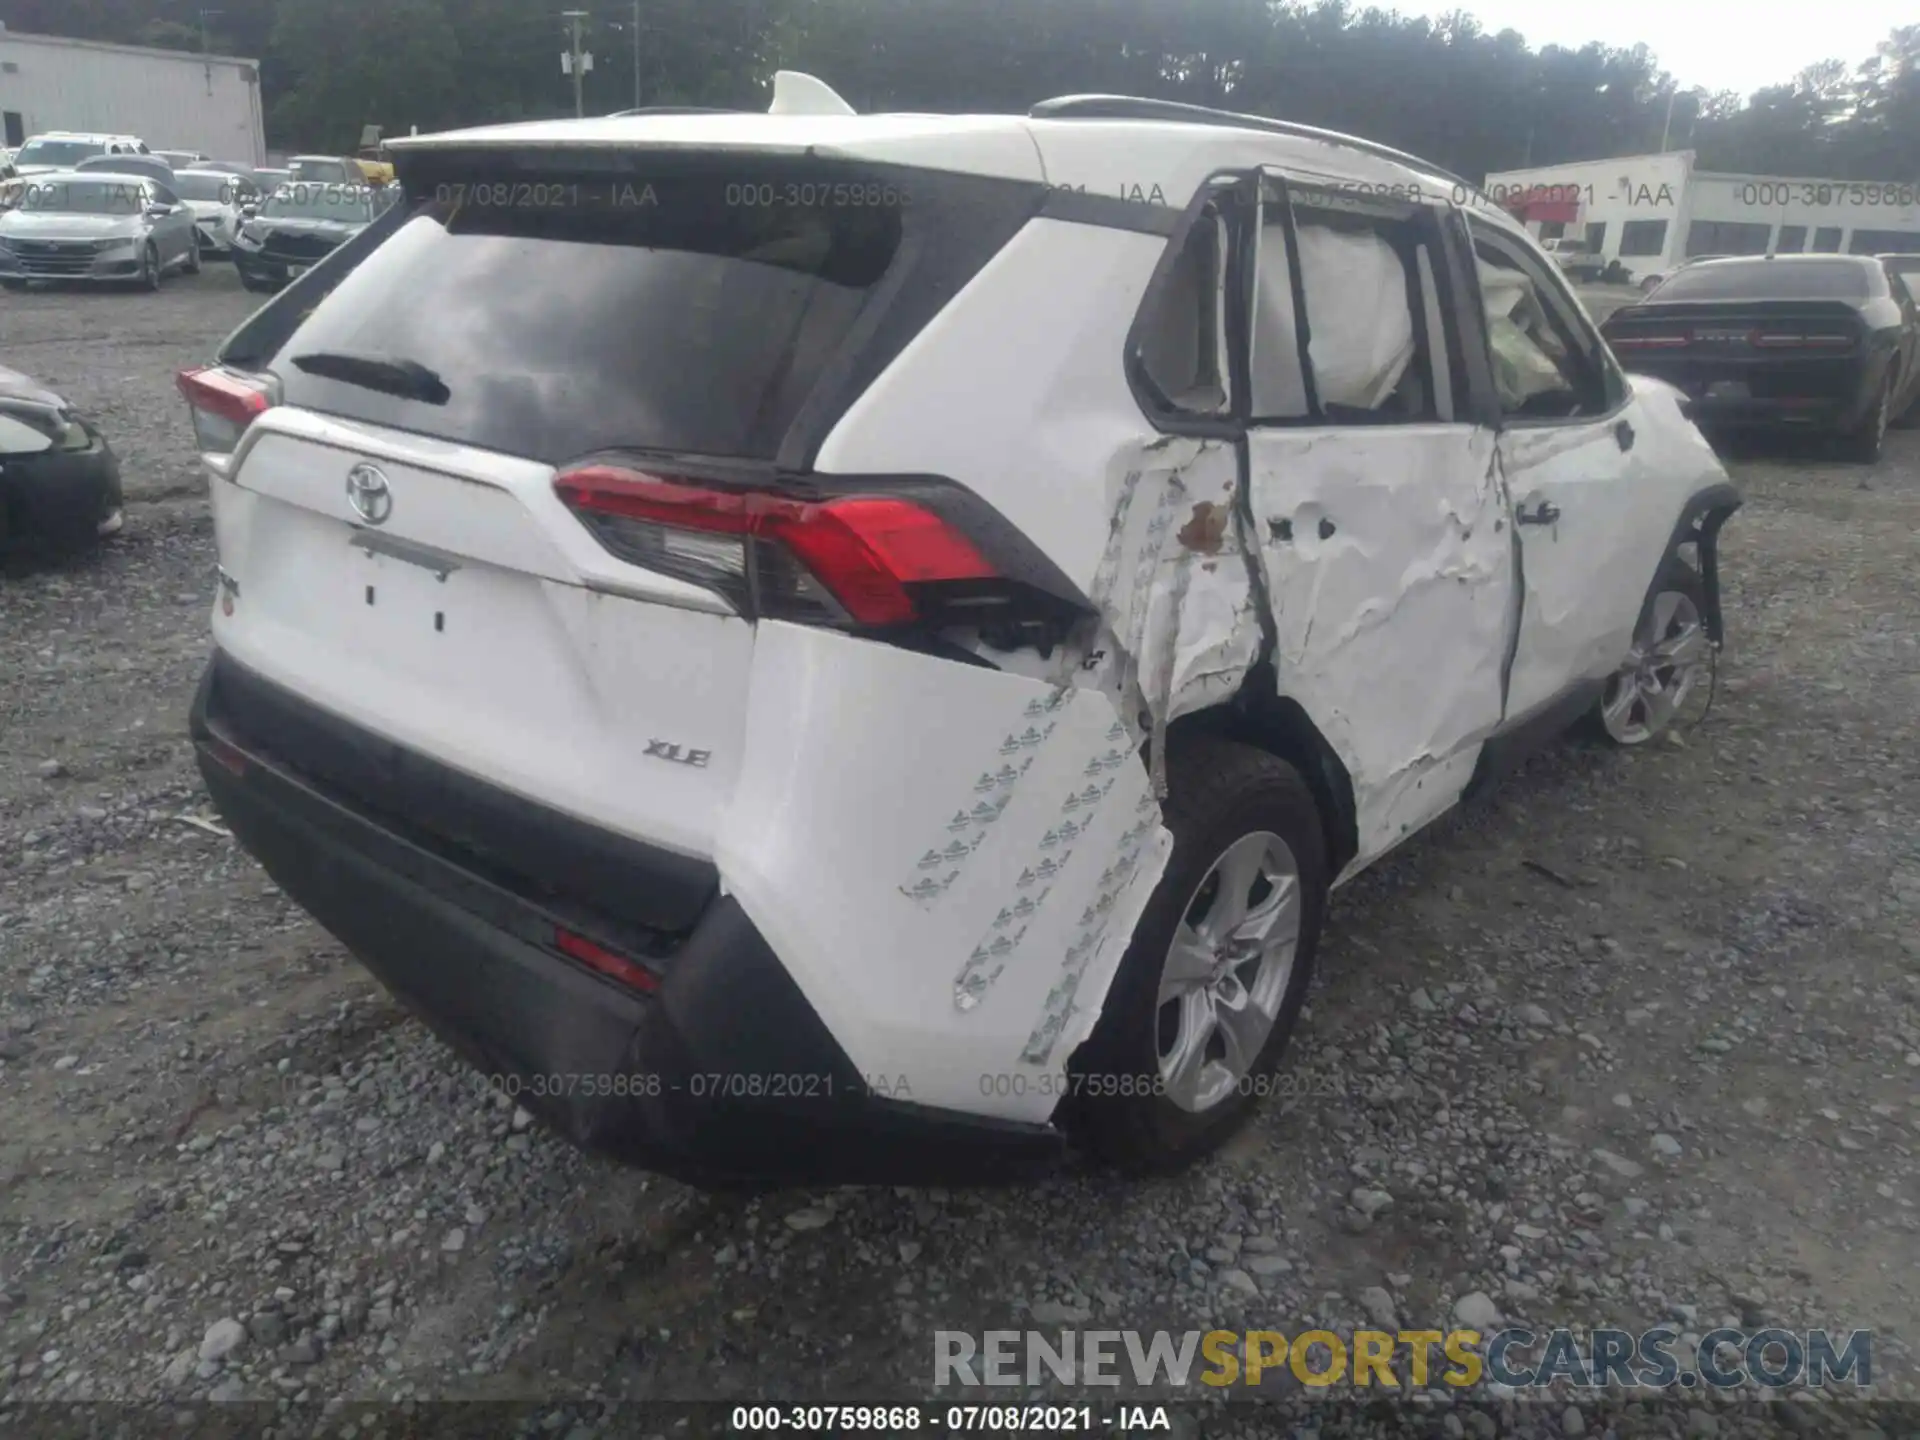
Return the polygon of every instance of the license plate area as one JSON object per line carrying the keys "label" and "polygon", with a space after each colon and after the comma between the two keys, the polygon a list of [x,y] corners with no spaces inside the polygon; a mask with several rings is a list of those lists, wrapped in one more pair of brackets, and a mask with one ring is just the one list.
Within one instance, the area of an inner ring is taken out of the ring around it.
{"label": "license plate area", "polygon": [[370,625],[385,637],[414,636],[422,638],[446,633],[456,588],[453,578],[465,564],[461,558],[434,548],[361,530],[350,537],[348,546],[357,553],[358,562],[352,569],[358,583],[357,605]]}

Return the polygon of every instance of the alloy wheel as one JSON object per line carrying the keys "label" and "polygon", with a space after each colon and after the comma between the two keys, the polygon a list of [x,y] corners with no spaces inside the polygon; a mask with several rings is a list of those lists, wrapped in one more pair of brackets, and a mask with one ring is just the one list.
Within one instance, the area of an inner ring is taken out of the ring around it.
{"label": "alloy wheel", "polygon": [[1608,682],[1599,713],[1607,734],[1618,744],[1630,746],[1644,743],[1665,730],[1683,705],[1709,655],[1710,648],[1698,606],[1692,596],[1676,589],[1658,593],[1645,623],[1624,666]]}
{"label": "alloy wheel", "polygon": [[1158,1069],[1167,1097],[1182,1110],[1198,1113],[1213,1108],[1232,1096],[1251,1074],[1274,1028],[1294,966],[1302,923],[1302,894],[1297,861],[1284,839],[1268,830],[1242,835],[1215,860],[1190,899],[1163,964],[1156,1016]]}

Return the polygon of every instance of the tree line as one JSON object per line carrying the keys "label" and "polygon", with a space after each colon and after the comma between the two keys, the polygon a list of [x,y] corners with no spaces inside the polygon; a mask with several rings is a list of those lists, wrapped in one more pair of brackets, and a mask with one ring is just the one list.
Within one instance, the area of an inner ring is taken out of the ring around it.
{"label": "tree line", "polygon": [[[1055,94],[1114,91],[1280,116],[1405,148],[1466,176],[1667,148],[1696,150],[1701,169],[1881,181],[1920,180],[1920,24],[1894,30],[1871,57],[1826,59],[1749,96],[1680,87],[1647,44],[1531,48],[1515,30],[1488,32],[1465,10],[1434,20],[1327,0],[641,0],[573,0],[594,65],[581,82],[589,115],[641,104],[765,108],[772,71],[786,66],[819,75],[860,110],[1018,111]],[[569,31],[552,0],[228,0],[203,23],[201,0],[0,0],[0,21],[21,31],[259,57],[270,145],[283,149],[351,151],[368,123],[389,133],[573,114],[573,83],[560,69]]]}

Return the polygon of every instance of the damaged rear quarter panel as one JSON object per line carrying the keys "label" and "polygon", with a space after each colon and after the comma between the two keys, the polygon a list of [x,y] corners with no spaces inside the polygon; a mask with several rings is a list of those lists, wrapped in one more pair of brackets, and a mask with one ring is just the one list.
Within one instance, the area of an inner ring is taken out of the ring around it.
{"label": "damaged rear quarter panel", "polygon": [[936,658],[827,631],[768,622],[756,634],[745,754],[735,791],[721,822],[715,856],[726,884],[846,1051],[854,1068],[918,1104],[1029,1121],[1045,1121],[1061,1090],[1048,1082],[1096,1022],[1110,981],[1171,848],[1132,738],[1106,694]]}

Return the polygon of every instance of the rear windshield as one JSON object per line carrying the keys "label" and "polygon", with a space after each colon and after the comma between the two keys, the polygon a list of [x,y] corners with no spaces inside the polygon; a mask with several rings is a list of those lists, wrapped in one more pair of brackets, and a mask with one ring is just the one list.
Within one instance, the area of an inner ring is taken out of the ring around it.
{"label": "rear windshield", "polygon": [[289,166],[289,172],[296,179],[319,182],[346,182],[359,177],[349,175],[344,161],[322,159],[318,160],[293,160]]}
{"label": "rear windshield", "polygon": [[[442,181],[412,201],[419,210],[339,283],[271,359],[288,403],[555,463],[600,450],[630,448],[770,460],[807,397],[851,333],[899,249],[909,195],[853,177],[763,180],[730,169],[630,181],[556,174],[537,181]],[[433,404],[306,373],[292,362],[316,351],[404,359],[434,372],[445,387],[444,403]]]}
{"label": "rear windshield", "polygon": [[105,145],[98,142],[70,140],[31,140],[14,157],[16,165],[39,165],[68,166],[88,157],[105,153]]}
{"label": "rear windshield", "polygon": [[1657,290],[1658,300],[1779,299],[1867,299],[1874,293],[1868,266],[1841,261],[1774,259],[1761,259],[1721,261],[1689,267],[1678,271]]}
{"label": "rear windshield", "polygon": [[200,173],[176,172],[172,188],[175,194],[186,200],[234,203],[242,184],[234,175],[222,173]]}

